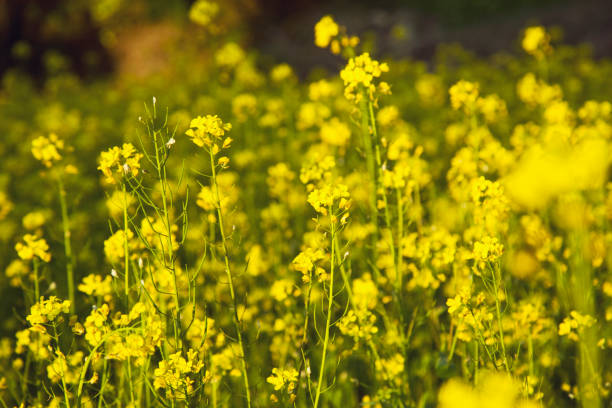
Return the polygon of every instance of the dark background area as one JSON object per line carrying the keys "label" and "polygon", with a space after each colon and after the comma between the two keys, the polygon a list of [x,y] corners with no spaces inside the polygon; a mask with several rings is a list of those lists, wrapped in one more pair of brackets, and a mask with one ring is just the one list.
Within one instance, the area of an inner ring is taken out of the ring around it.
{"label": "dark background area", "polygon": [[[458,43],[479,55],[486,55],[502,50],[517,51],[519,33],[526,25],[535,24],[561,28],[563,42],[570,44],[591,43],[595,58],[612,57],[612,0],[339,0],[221,0],[220,5],[236,9],[240,16],[240,24],[236,26],[249,46],[255,47],[271,59],[290,63],[300,72],[306,72],[314,66],[327,64],[328,53],[320,52],[312,44],[314,23],[324,14],[330,13],[353,33],[376,45],[375,52],[399,58],[410,57],[427,60],[432,58],[439,43]],[[150,26],[163,21],[167,25],[169,20],[178,27],[188,26],[186,16],[192,1],[141,0],[125,2],[112,18],[99,20],[92,15],[92,2],[84,0],[0,0],[0,74],[11,68],[18,68],[37,78],[43,77],[52,63],[54,53],[63,57],[62,63],[67,64],[70,70],[85,78],[111,74],[118,68],[120,55],[104,42],[104,34],[117,28]],[[134,30],[132,36],[147,35],[146,31]],[[155,35],[169,35],[167,30]]]}

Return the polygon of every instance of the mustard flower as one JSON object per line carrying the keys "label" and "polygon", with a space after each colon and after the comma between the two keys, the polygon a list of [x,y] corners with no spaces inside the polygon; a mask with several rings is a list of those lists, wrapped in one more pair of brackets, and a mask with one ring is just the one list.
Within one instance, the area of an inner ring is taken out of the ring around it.
{"label": "mustard flower", "polygon": [[51,258],[51,255],[49,251],[49,246],[44,238],[40,238],[35,235],[30,234],[26,234],[23,238],[24,243],[20,242],[15,245],[15,248],[20,258],[24,260],[31,260],[36,257],[45,262],[50,262]]}
{"label": "mustard flower", "polygon": [[60,151],[64,149],[64,141],[60,139],[55,133],[51,133],[49,137],[41,136],[32,141],[32,153],[35,158],[43,163],[46,167],[50,168],[54,163],[62,159]]}
{"label": "mustard flower", "polygon": [[30,313],[26,318],[30,324],[44,332],[42,325],[53,321],[60,313],[69,313],[71,302],[67,300],[63,301],[55,296],[51,296],[49,299],[45,300],[44,297],[40,297],[39,301],[30,308]]}
{"label": "mustard flower", "polygon": [[322,141],[330,145],[335,146],[341,147],[346,146],[350,139],[351,134],[349,126],[342,122],[338,118],[334,118],[322,124],[320,131],[320,136]]}
{"label": "mustard flower", "polygon": [[[366,92],[370,100],[375,100],[374,95],[377,89],[375,79],[380,77],[384,73],[389,71],[389,66],[385,63],[381,63],[372,59],[368,53],[364,53],[354,58],[351,58],[344,69],[340,73],[340,78],[344,81],[345,91],[345,96],[349,101],[359,102],[362,96],[362,90]],[[390,93],[389,86],[385,81],[378,84],[378,91],[382,94]]]}
{"label": "mustard flower", "polygon": [[470,114],[474,112],[479,95],[479,84],[463,80],[460,80],[449,89],[450,99],[452,108],[456,110],[463,110],[466,114]]}
{"label": "mustard flower", "polygon": [[221,147],[226,148],[230,146],[232,139],[228,137],[224,139],[225,132],[230,131],[233,126],[229,123],[225,123],[216,115],[207,115],[203,117],[199,116],[191,120],[188,130],[185,132],[187,136],[191,138],[193,143],[200,147],[204,147],[208,149],[213,149],[213,154],[215,154],[219,151]]}
{"label": "mustard flower", "polygon": [[293,368],[284,369],[274,368],[272,370],[272,374],[267,378],[267,382],[273,385],[275,392],[286,388],[287,393],[291,393],[294,391],[297,381],[298,375],[298,371]]}
{"label": "mustard flower", "polygon": [[220,9],[218,4],[216,2],[207,0],[197,0],[191,7],[189,11],[189,19],[197,24],[205,27],[210,25],[219,12]]}
{"label": "mustard flower", "polygon": [[552,48],[550,45],[550,36],[542,26],[534,26],[526,29],[522,42],[522,48],[529,54],[534,56],[538,59],[541,59],[552,52]]}
{"label": "mustard flower", "polygon": [[326,48],[331,42],[333,38],[339,34],[339,26],[330,15],[325,15],[327,16],[322,17],[320,21],[316,23],[314,28],[315,38],[315,43],[318,47],[322,48]]}
{"label": "mustard flower", "polygon": [[215,55],[215,61],[218,66],[225,68],[233,68],[237,66],[245,60],[246,56],[244,51],[237,43],[233,42],[229,42],[219,49]]}
{"label": "mustard flower", "polygon": [[109,297],[112,293],[112,278],[109,274],[103,279],[101,275],[95,274],[91,274],[85,277],[84,276],[82,283],[78,285],[78,290],[88,295],[104,297],[104,298]]}
{"label": "mustard flower", "polygon": [[115,174],[122,176],[132,175],[130,176],[135,177],[139,174],[140,166],[140,161],[143,157],[143,153],[138,153],[135,147],[130,143],[124,143],[121,147],[117,146],[113,147],[108,150],[101,153],[99,159],[99,163],[98,170],[102,171],[103,174],[107,183],[112,184],[116,184]]}

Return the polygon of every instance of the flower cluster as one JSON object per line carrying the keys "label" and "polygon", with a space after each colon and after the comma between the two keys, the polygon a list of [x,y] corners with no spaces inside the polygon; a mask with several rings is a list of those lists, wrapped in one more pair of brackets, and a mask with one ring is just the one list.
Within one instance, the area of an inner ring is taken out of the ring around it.
{"label": "flower cluster", "polygon": [[532,55],[538,59],[541,59],[552,52],[552,48],[550,44],[550,36],[542,26],[535,26],[526,28],[522,42],[522,47],[528,54]]}
{"label": "flower cluster", "polygon": [[154,372],[154,381],[153,386],[157,389],[164,389],[167,396],[178,399],[185,399],[193,390],[194,380],[189,376],[198,373],[205,365],[198,359],[198,355],[196,351],[190,349],[187,353],[186,359],[180,351],[169,355],[166,359],[161,360]]}
{"label": "flower cluster", "polygon": [[57,316],[62,313],[69,313],[71,304],[68,300],[63,301],[55,296],[51,296],[50,298],[45,300],[42,296],[38,302],[31,307],[30,313],[26,318],[31,325],[39,330],[44,332],[45,330],[43,326],[48,323],[54,321]]}
{"label": "flower cluster", "polygon": [[315,25],[314,29],[315,37],[315,46],[322,48],[326,48],[329,46],[331,51],[335,54],[339,54],[343,48],[355,48],[359,43],[359,38],[355,36],[347,36],[345,33],[346,29],[335,22],[332,16],[326,15],[319,20]]}
{"label": "flower cluster", "polygon": [[358,103],[364,96],[374,101],[377,92],[383,95],[390,93],[390,88],[387,82],[381,81],[377,83],[376,79],[381,77],[382,74],[389,71],[389,67],[387,63],[381,63],[371,58],[369,53],[365,53],[350,59],[347,65],[340,73],[340,77],[344,82],[345,90],[344,95],[349,100]]}
{"label": "flower cluster", "polygon": [[45,262],[50,262],[51,258],[51,254],[49,251],[49,246],[44,238],[40,238],[35,235],[27,234],[23,238],[24,243],[19,242],[15,245],[15,249],[21,259],[29,261],[37,258]]}
{"label": "flower cluster", "polygon": [[48,137],[40,136],[33,140],[31,150],[34,157],[43,163],[46,167],[50,168],[54,162],[60,161],[62,158],[60,151],[64,149],[64,141],[58,137],[55,133],[51,133]]}
{"label": "flower cluster", "polygon": [[107,183],[114,184],[117,182],[115,178],[117,174],[121,177],[128,176],[136,177],[139,173],[140,169],[140,162],[143,156],[143,153],[138,153],[135,147],[130,143],[124,143],[121,147],[115,146],[101,153],[99,159],[99,164],[98,168],[103,174]]}

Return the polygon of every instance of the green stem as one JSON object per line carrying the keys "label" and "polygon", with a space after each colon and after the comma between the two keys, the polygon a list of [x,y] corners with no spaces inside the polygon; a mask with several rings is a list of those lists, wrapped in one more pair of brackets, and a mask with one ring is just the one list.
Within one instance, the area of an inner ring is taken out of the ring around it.
{"label": "green stem", "polygon": [[102,403],[104,399],[104,389],[106,385],[107,379],[107,369],[108,359],[104,359],[102,376],[100,384],[100,389],[98,395],[99,395],[98,404],[98,408],[102,408]]}
{"label": "green stem", "polygon": [[131,406],[133,407],[135,406],[134,399],[134,395],[133,382],[132,373],[131,360],[129,356],[127,359],[127,368],[128,382],[130,397]]}
{"label": "green stem", "polygon": [[74,262],[71,244],[71,235],[70,224],[66,200],[66,193],[61,175],[57,179],[58,181],[59,195],[62,219],[62,223],[64,240],[64,245],[66,260],[66,269],[69,299],[71,303],[70,309],[71,313],[74,313],[76,307],[75,303],[74,288],[74,278],[73,274]]}
{"label": "green stem", "polygon": [[397,291],[401,292],[403,283],[402,252],[401,248],[403,236],[403,226],[404,222],[403,217],[403,201],[400,189],[396,188],[397,205],[398,225],[397,251],[396,272],[396,277]]}
{"label": "green stem", "polygon": [[501,308],[499,298],[498,288],[497,273],[492,267],[491,269],[493,277],[493,287],[495,299],[497,320],[500,339],[500,343],[502,348],[502,356],[505,368],[507,373],[510,374],[510,370],[507,358],[505,344],[503,328],[501,312]]}
{"label": "green stem", "polygon": [[329,287],[328,304],[323,349],[321,359],[321,363],[315,397],[314,408],[318,407],[324,375],[325,365],[329,340],[329,335],[330,331],[332,310],[334,294],[333,290],[334,284],[335,248],[334,241],[335,243],[335,224],[334,217],[331,206],[329,208],[331,231],[331,254]]}
{"label": "green stem", "polygon": [[529,376],[533,378],[534,376],[535,378],[534,356],[533,341],[531,331],[531,327],[529,328],[528,341],[528,347],[529,369]]}
{"label": "green stem", "polygon": [[38,275],[39,269],[39,263],[38,261],[35,257],[33,260],[34,284],[34,288],[35,298],[33,304],[34,304],[38,302],[40,297],[39,282],[39,273]]}
{"label": "green stem", "polygon": [[371,184],[370,193],[370,209],[372,216],[371,222],[373,222],[375,226],[375,232],[372,241],[372,247],[374,252],[378,241],[379,229],[377,215],[377,189],[376,170],[372,142],[371,133],[368,116],[367,103],[363,96],[360,101],[361,119],[362,135],[362,139],[366,156],[366,161]]}
{"label": "green stem", "polygon": [[[157,132],[153,131],[154,144],[155,150],[156,167],[162,191],[163,214],[167,238],[167,255],[168,259],[166,261],[166,254],[163,254],[164,263],[166,268],[170,271],[173,278],[174,294],[176,316],[173,320],[175,335],[175,347],[182,346],[181,308],[179,299],[177,275],[174,263],[174,259],[170,216],[168,207],[167,188],[167,177],[165,163],[165,159],[163,165],[160,156],[160,148],[158,142]],[[161,149],[165,149],[165,145],[162,139],[161,144]]]}
{"label": "green stem", "polygon": [[124,288],[126,299],[126,306],[129,312],[129,256],[128,233],[129,228],[128,221],[127,194],[126,187],[125,183],[122,183],[122,189],[124,202],[123,209],[124,235],[124,258],[125,268],[124,272],[125,276],[125,281]]}
{"label": "green stem", "polygon": [[478,381],[479,361],[479,345],[478,341],[474,341],[473,344],[473,348],[474,368],[474,385],[477,385]]}
{"label": "green stem", "polygon": [[[597,332],[597,328],[594,324],[592,327],[584,327],[580,333],[578,347],[579,353],[578,364],[580,399],[581,407],[597,408],[601,407],[600,391],[601,377],[599,364],[600,358],[597,343],[599,336]],[[593,290],[592,268],[590,262],[584,257],[585,247],[588,231],[581,229],[571,232],[569,241],[572,254],[571,261],[571,276],[573,299],[576,310],[583,315],[596,316],[595,297]]]}
{"label": "green stem", "polygon": [[212,181],[215,192],[215,197],[220,233],[222,241],[225,268],[229,285],[231,298],[233,303],[233,319],[241,354],[241,367],[244,383],[248,408],[251,408],[251,399],[245,351],[237,308],[237,300],[235,294],[233,279],[233,275],[231,271],[229,259],[229,253],[224,228],[223,216],[220,197],[219,188],[217,181],[215,159],[211,149],[209,149],[212,177]]}
{"label": "green stem", "polygon": [[[60,376],[62,384],[66,406],[68,408],[70,408],[69,396],[67,387],[65,379],[65,374],[63,370],[63,367],[60,363],[61,371]],[[54,338],[56,345],[57,349],[61,355],[61,351],[59,345],[59,337],[57,332],[56,323],[54,322],[53,321],[52,325],[54,333]],[[58,357],[59,359],[59,355],[58,353]],[[63,358],[65,359],[65,355]]]}

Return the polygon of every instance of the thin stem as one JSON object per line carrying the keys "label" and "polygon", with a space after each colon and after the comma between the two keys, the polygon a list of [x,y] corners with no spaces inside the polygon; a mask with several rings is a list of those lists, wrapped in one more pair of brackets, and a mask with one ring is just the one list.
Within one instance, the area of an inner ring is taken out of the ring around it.
{"label": "thin stem", "polygon": [[40,297],[39,282],[39,262],[36,257],[33,260],[34,281],[34,291],[35,295],[34,304],[38,302]]}
{"label": "thin stem", "polygon": [[129,310],[129,256],[128,235],[128,231],[129,227],[128,222],[127,196],[126,186],[125,183],[122,183],[122,189],[124,202],[123,209],[124,235],[124,245],[125,281],[124,289],[126,298],[126,305]]}
{"label": "thin stem", "polygon": [[371,221],[375,224],[375,232],[373,236],[372,243],[373,250],[375,250],[378,239],[379,231],[377,216],[377,183],[376,170],[374,158],[368,114],[367,103],[363,96],[360,101],[361,118],[362,136],[364,148],[366,156],[366,161],[371,184],[370,193],[370,210],[372,213],[372,217]]}
{"label": "thin stem", "polygon": [[329,335],[331,323],[331,318],[334,294],[333,289],[334,285],[335,257],[335,223],[333,219],[334,215],[333,216],[331,205],[329,209],[331,224],[331,252],[330,273],[327,315],[323,348],[321,359],[321,363],[315,397],[314,408],[318,407],[324,375],[325,365],[329,340]]}
{"label": "thin stem", "polygon": [[[173,277],[175,306],[176,310],[176,318],[172,320],[175,328],[175,346],[179,348],[179,340],[182,340],[181,317],[181,310],[178,291],[178,282],[176,274],[176,270],[174,264],[173,247],[171,225],[167,199],[167,181],[165,164],[167,160],[162,161],[159,153],[157,132],[153,131],[156,165],[156,167],[162,191],[163,213],[167,236],[168,256],[168,260],[166,260],[166,255],[162,254],[164,261],[165,267],[170,270]],[[164,149],[163,139],[161,145]]]}
{"label": "thin stem", "polygon": [[132,374],[131,360],[129,356],[127,359],[127,368],[128,382],[130,397],[131,406],[135,406],[134,397],[133,381]]}
{"label": "thin stem", "polygon": [[222,241],[225,268],[229,285],[231,298],[233,303],[233,319],[241,354],[241,366],[245,389],[247,402],[247,407],[251,408],[251,400],[245,350],[242,335],[237,308],[237,300],[235,294],[233,279],[233,275],[231,271],[228,252],[227,242],[224,229],[223,214],[222,212],[219,188],[217,181],[215,161],[214,156],[211,149],[209,149],[212,177],[212,181],[215,192],[215,196],[220,233]]}
{"label": "thin stem", "polygon": [[[60,364],[60,376],[62,384],[66,406],[68,408],[70,408],[69,396],[67,387],[65,379],[65,375],[62,364]],[[57,348],[58,352],[58,358],[64,358],[66,362],[65,357],[61,352],[59,345],[59,337],[58,335],[55,320],[52,324],[54,334],[54,338]]]}
{"label": "thin stem", "polygon": [[478,341],[474,341],[473,344],[473,348],[474,368],[474,383],[476,386],[478,382],[479,362],[479,345]]}
{"label": "thin stem", "polygon": [[493,279],[493,287],[495,299],[497,320],[500,339],[500,343],[502,348],[502,356],[505,368],[507,373],[510,374],[510,370],[507,358],[505,344],[503,328],[501,312],[498,289],[497,272],[492,268],[491,268]]}
{"label": "thin stem", "polygon": [[401,192],[399,188],[396,188],[397,205],[397,209],[398,221],[397,220],[398,228],[397,246],[398,248],[397,252],[396,271],[396,280],[397,288],[398,292],[401,292],[403,283],[402,282],[403,278],[402,257],[402,252],[401,248],[403,236],[403,226],[404,222],[403,217],[403,200]]}
{"label": "thin stem", "polygon": [[66,201],[66,192],[65,190],[62,176],[61,175],[57,177],[58,182],[59,196],[61,211],[65,253],[66,259],[66,269],[68,289],[68,296],[71,304],[70,309],[71,313],[74,313],[75,309],[74,282],[73,270],[74,266],[74,261],[72,252],[70,223]]}
{"label": "thin stem", "polygon": [[529,328],[528,341],[528,347],[529,369],[529,376],[531,377],[535,377],[534,357],[534,353],[533,342],[531,331],[531,327]]}

